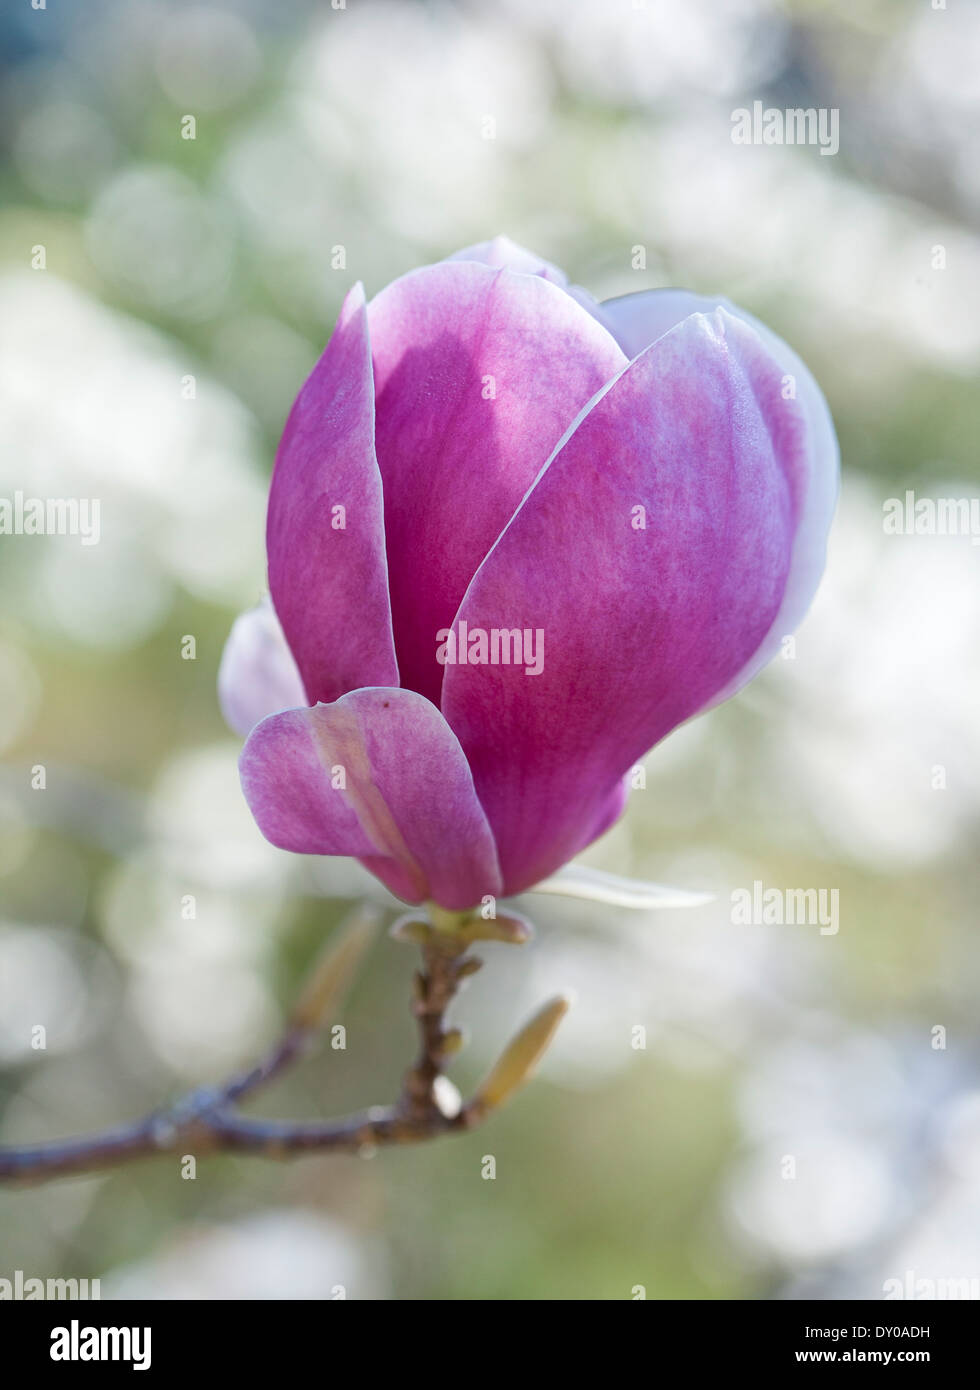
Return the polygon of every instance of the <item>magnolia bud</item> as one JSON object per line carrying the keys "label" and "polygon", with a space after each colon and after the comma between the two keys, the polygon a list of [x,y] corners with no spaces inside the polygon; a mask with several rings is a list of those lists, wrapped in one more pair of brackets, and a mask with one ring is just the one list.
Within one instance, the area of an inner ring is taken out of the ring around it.
{"label": "magnolia bud", "polygon": [[349,988],[355,973],[376,933],[380,914],[373,908],[365,904],[355,915],[352,920],[331,935],[291,1015],[292,1026],[313,1030],[322,1025],[341,1003]]}
{"label": "magnolia bud", "polygon": [[529,1079],[547,1048],[561,1020],[567,1012],[572,1002],[570,995],[563,995],[553,999],[543,1006],[510,1042],[484,1082],[477,1091],[468,1109],[477,1117],[500,1106]]}

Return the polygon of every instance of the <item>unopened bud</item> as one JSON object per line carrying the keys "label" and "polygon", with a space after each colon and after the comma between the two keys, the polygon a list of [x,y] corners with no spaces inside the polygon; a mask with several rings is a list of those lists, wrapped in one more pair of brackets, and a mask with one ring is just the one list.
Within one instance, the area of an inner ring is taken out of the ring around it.
{"label": "unopened bud", "polygon": [[500,1058],[476,1093],[468,1108],[478,1115],[499,1107],[529,1079],[550,1043],[561,1020],[567,1012],[572,1002],[570,996],[558,996],[543,1006],[509,1043]]}
{"label": "unopened bud", "polygon": [[321,1026],[343,1001],[357,969],[376,933],[379,915],[372,907],[365,905],[355,914],[354,918],[332,935],[317,962],[291,1015],[292,1025],[310,1030]]}
{"label": "unopened bud", "polygon": [[459,1113],[462,1107],[462,1098],[458,1089],[452,1081],[444,1075],[439,1075],[434,1080],[432,1090],[433,1101],[441,1114],[447,1119],[454,1119]]}
{"label": "unopened bud", "polygon": [[455,1027],[445,1032],[442,1036],[440,1050],[443,1055],[448,1057],[456,1054],[465,1046],[467,1039],[465,1032],[459,1028]]}

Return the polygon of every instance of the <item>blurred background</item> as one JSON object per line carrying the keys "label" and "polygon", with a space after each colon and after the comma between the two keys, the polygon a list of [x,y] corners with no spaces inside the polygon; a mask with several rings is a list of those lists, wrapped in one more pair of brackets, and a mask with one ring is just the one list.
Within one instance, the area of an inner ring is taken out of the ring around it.
{"label": "blurred background", "polygon": [[[630,914],[547,898],[521,899],[539,934],[525,952],[493,946],[455,1013],[473,1035],[453,1074],[471,1084],[538,1001],[566,986],[579,996],[537,1081],[482,1132],[416,1149],[291,1163],[214,1157],[188,1182],[168,1158],[32,1191],[0,1191],[0,1275],[102,1277],[104,1296],[328,1298],[558,1299],[699,1298],[883,1297],[887,1280],[964,1280],[980,1296],[980,958],[975,939],[980,815],[980,552],[970,536],[886,535],[882,504],[891,497],[978,497],[980,6],[919,1],[499,0],[497,4],[303,3],[51,0],[5,7],[0,22],[0,494],[101,498],[101,539],[2,536],[0,549],[0,1140],[25,1143],[123,1120],[250,1060],[271,1040],[312,956],[361,895],[396,906],[356,865],[298,859],[268,847],[250,820],[214,692],[222,644],[235,614],[264,592],[264,495],[281,423],[355,278],[373,294],[395,275],[501,231],[559,264],[600,298],[664,284],[724,294],[763,318],[804,356],[828,395],[841,439],[845,479],[826,580],[795,649],[733,702],[681,730],[653,753],[623,821],[587,856],[594,865],[716,894],[700,909]],[[382,937],[350,999],[347,1051],[323,1050],[256,1102],[257,1114],[319,1116],[389,1100],[415,1043],[407,1003],[412,953]],[[733,145],[732,112],[759,99],[768,107],[838,107],[841,148]],[[730,894],[754,884],[839,890],[840,928],[733,925]]]}

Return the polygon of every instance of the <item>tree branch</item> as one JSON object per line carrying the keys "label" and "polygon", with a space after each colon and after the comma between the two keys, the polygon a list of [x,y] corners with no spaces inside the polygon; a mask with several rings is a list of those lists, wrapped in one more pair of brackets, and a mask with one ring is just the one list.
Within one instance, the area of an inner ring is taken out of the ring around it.
{"label": "tree branch", "polygon": [[254,1066],[214,1088],[200,1088],[136,1122],[84,1136],[25,1147],[0,1148],[0,1182],[36,1183],[70,1175],[104,1170],[135,1159],[159,1155],[227,1151],[281,1160],[309,1152],[358,1152],[378,1146],[413,1143],[472,1128],[527,1079],[568,1006],[563,998],[551,1002],[516,1036],[483,1086],[468,1104],[462,1105],[443,1068],[463,1042],[460,1031],[446,1027],[446,1013],[463,979],[481,967],[481,961],[466,954],[473,939],[526,940],[527,932],[515,933],[508,924],[482,927],[470,919],[455,932],[412,917],[410,931],[395,932],[400,938],[421,943],[424,968],[415,974],[413,1006],[420,1038],[418,1056],[404,1076],[400,1095],[394,1104],[327,1121],[296,1122],[255,1119],[240,1114],[236,1104],[279,1075],[306,1052],[345,992],[377,926],[377,913],[363,906],[328,944],[276,1045]]}

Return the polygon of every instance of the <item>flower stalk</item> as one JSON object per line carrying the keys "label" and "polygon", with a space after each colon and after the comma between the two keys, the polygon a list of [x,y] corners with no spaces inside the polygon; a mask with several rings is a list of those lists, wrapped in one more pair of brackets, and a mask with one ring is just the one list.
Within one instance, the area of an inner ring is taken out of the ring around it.
{"label": "flower stalk", "polygon": [[378,912],[365,905],[334,935],[316,963],[278,1042],[258,1063],[219,1086],[199,1088],[135,1122],[84,1136],[25,1147],[0,1148],[0,1182],[31,1184],[111,1168],[129,1161],[166,1153],[180,1155],[227,1151],[280,1160],[316,1152],[371,1153],[377,1146],[414,1143],[473,1128],[525,1082],[568,1005],[548,1005],[515,1038],[474,1098],[464,1105],[444,1069],[465,1042],[461,1029],[448,1025],[447,1013],[464,980],[483,964],[468,952],[475,939],[526,942],[531,930],[523,920],[509,915],[489,922],[467,914],[454,914],[455,921],[415,916],[400,919],[393,930],[396,939],[422,946],[422,967],[413,978],[412,1011],[418,1023],[419,1047],[394,1104],[324,1121],[273,1121],[244,1116],[237,1106],[308,1052],[322,1028],[335,1018],[378,928]]}

